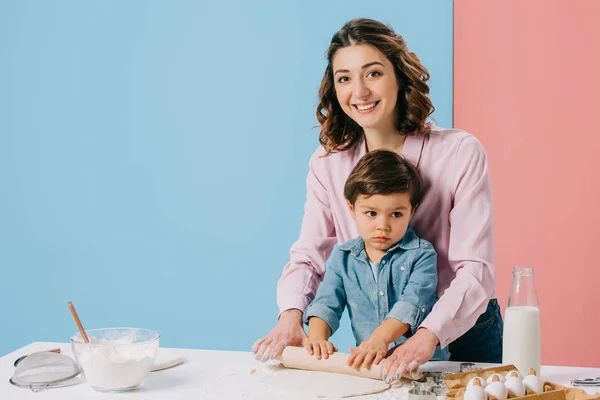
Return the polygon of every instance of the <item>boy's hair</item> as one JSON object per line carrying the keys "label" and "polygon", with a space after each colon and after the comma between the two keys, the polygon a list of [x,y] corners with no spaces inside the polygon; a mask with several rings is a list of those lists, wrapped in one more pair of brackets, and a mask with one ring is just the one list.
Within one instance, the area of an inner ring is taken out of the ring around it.
{"label": "boy's hair", "polygon": [[354,205],[359,195],[363,195],[369,197],[373,195],[386,195],[409,192],[413,212],[420,203],[422,199],[422,180],[416,168],[403,157],[392,151],[384,150],[375,150],[368,153],[359,161],[350,174],[345,184],[344,191],[345,198],[350,204]]}

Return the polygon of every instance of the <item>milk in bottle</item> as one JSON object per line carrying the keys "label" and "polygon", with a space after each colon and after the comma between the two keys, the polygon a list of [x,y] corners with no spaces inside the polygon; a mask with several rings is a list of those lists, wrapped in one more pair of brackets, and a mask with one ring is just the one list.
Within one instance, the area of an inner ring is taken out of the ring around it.
{"label": "milk in bottle", "polygon": [[534,268],[522,267],[514,267],[511,287],[507,307],[505,311],[503,339],[503,351],[502,364],[514,364],[523,375],[527,375],[530,368],[534,369],[539,377],[540,375],[541,349],[540,314],[534,280]]}

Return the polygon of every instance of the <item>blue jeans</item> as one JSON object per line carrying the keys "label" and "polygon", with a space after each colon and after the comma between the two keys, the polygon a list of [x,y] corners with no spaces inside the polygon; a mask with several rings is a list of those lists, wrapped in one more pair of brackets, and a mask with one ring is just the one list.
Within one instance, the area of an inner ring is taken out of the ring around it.
{"label": "blue jeans", "polygon": [[450,361],[501,363],[502,359],[503,321],[497,299],[492,299],[488,304],[487,310],[480,316],[476,322],[475,326],[468,331],[449,345],[450,357]]}

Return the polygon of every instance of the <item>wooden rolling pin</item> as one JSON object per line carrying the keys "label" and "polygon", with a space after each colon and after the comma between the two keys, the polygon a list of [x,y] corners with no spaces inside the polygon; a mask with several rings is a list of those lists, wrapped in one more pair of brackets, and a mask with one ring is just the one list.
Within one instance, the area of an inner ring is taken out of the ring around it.
{"label": "wooden rolling pin", "polygon": [[[320,360],[313,356],[309,355],[305,349],[301,347],[293,347],[289,346],[284,349],[282,354],[275,359],[281,361],[282,365],[288,368],[305,370],[337,373],[379,380],[383,380],[383,361],[378,365],[372,365],[370,369],[363,368],[357,370],[346,364],[349,354],[337,353],[330,355],[328,359],[322,358]],[[410,379],[415,380],[420,379],[423,375],[421,369],[419,368],[411,372],[407,372],[404,377]]]}

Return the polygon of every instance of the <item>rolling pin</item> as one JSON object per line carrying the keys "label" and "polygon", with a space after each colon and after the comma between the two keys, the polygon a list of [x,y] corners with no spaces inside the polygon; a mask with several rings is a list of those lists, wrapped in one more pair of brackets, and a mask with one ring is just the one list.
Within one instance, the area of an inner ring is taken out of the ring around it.
{"label": "rolling pin", "polygon": [[[288,346],[284,350],[280,356],[275,358],[281,362],[284,367],[295,369],[336,373],[343,374],[379,380],[383,380],[383,361],[378,365],[372,365],[369,369],[363,368],[357,370],[346,364],[349,354],[337,353],[330,355],[328,359],[322,358],[320,360],[315,357],[308,354],[305,348]],[[414,380],[420,379],[423,375],[421,369],[417,368],[411,372],[407,372],[403,377]]]}

